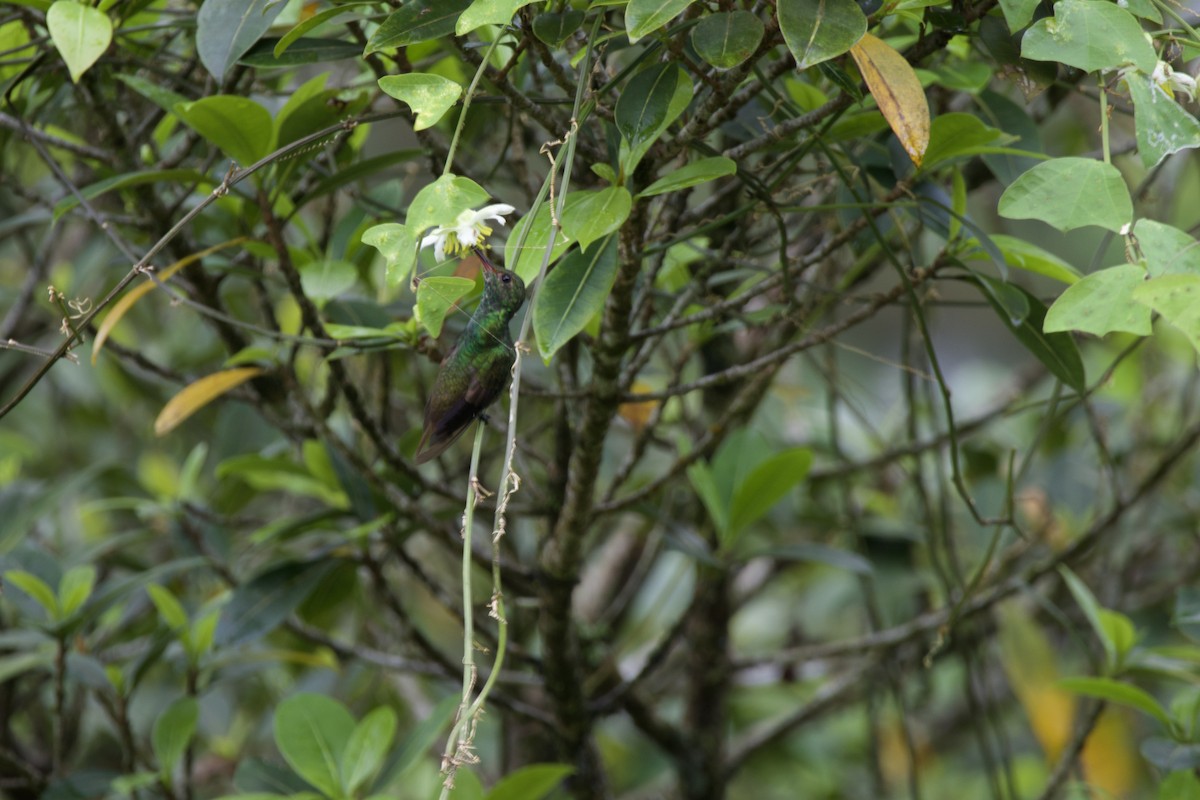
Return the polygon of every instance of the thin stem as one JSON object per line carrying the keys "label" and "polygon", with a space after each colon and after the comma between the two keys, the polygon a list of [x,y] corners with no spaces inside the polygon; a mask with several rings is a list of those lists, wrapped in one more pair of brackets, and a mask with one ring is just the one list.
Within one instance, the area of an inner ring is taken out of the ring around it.
{"label": "thin stem", "polygon": [[467,117],[474,93],[485,71],[490,58],[503,34],[499,34],[489,45],[463,98],[462,107],[448,151],[442,174],[447,175],[451,174],[455,154]]}

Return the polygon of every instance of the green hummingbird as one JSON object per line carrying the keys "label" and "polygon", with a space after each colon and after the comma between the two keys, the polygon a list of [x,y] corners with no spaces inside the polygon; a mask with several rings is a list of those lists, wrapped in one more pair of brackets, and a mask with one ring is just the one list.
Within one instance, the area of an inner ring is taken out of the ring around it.
{"label": "green hummingbird", "polygon": [[423,433],[416,452],[415,461],[420,464],[435,458],[450,446],[488,406],[494,402],[508,383],[515,358],[514,345],[508,325],[525,300],[525,287],[522,280],[513,272],[496,267],[479,248],[472,248],[483,265],[484,287],[481,303],[452,349],[443,360],[427,400]]}

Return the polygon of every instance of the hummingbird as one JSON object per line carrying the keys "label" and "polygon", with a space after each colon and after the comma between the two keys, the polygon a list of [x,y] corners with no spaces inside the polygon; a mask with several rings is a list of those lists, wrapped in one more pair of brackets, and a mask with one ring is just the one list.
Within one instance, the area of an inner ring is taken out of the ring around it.
{"label": "hummingbird", "polygon": [[415,461],[420,464],[435,458],[450,446],[488,406],[494,402],[508,383],[515,358],[514,344],[509,329],[510,321],[525,301],[525,287],[522,279],[513,272],[496,267],[478,247],[474,252],[483,265],[484,289],[479,306],[452,349],[443,359],[426,404],[423,433],[416,452]]}

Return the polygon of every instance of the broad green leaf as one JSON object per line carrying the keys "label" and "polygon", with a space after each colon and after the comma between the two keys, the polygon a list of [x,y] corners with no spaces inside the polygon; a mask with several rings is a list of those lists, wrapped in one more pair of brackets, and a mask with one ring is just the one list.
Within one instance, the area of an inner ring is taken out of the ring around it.
{"label": "broad green leaf", "polygon": [[274,52],[279,40],[274,37],[266,37],[257,42],[237,60],[238,64],[263,69],[278,69],[313,64],[325,64],[334,61],[361,57],[360,47],[355,43],[342,40],[312,37],[302,37],[294,41],[284,53],[277,56]]}
{"label": "broad green leaf", "polygon": [[1119,68],[1132,64],[1145,73],[1152,73],[1158,60],[1155,51],[1137,19],[1118,5],[1100,0],[1059,0],[1054,6],[1054,16],[1041,19],[1030,27],[1022,39],[1022,56],[1035,60],[1059,62],[1087,72]]}
{"label": "broad green leaf", "polygon": [[1200,779],[1193,770],[1178,770],[1170,773],[1162,780],[1158,787],[1157,800],[1200,800]]}
{"label": "broad green leaf", "polygon": [[667,117],[670,104],[679,83],[689,79],[674,61],[655,65],[641,71],[631,79],[618,99],[615,110],[615,121],[618,129],[629,144],[634,147],[656,136]]}
{"label": "broad green leaf", "polygon": [[176,767],[195,733],[199,715],[199,707],[195,697],[181,697],[172,703],[155,721],[152,734],[152,746],[159,765],[159,774],[168,786],[173,784],[172,776]]}
{"label": "broad green leaf", "polygon": [[426,129],[440,121],[447,111],[455,105],[462,94],[462,87],[456,82],[438,75],[422,73],[409,73],[399,75],[387,76],[378,80],[379,87],[390,96],[408,105],[417,116],[413,128],[416,132]]}
{"label": "broad green leaf", "polygon": [[983,285],[992,284],[992,291],[985,290],[985,295],[1003,322],[1027,350],[1046,366],[1052,374],[1067,386],[1082,394],[1086,387],[1086,377],[1082,360],[1075,342],[1068,333],[1046,333],[1043,329],[1046,308],[1037,297],[1020,287],[1010,284],[1004,285],[1007,290],[1024,299],[1027,309],[1019,321],[1014,321],[1011,309],[998,299],[996,289],[998,282],[985,276],[974,276]]}
{"label": "broad green leaf", "polygon": [[532,26],[535,36],[544,43],[552,47],[559,47],[569,39],[582,25],[585,15],[583,11],[573,9],[560,12],[543,13],[534,18]]}
{"label": "broad green leaf", "polygon": [[728,175],[735,174],[737,170],[736,162],[723,156],[716,156],[701,159],[674,170],[664,177],[657,180],[639,193],[638,197],[649,197],[680,190]]}
{"label": "broad green leaf", "polygon": [[247,381],[262,374],[264,370],[257,367],[243,367],[221,371],[205,376],[190,384],[171,398],[160,412],[155,421],[154,428],[156,435],[163,436],[210,402]]}
{"label": "broad green leaf", "polygon": [[1137,632],[1131,620],[1123,614],[1107,609],[1099,609],[1099,621],[1106,639],[1113,644],[1117,664],[1120,665],[1136,643],[1138,638]]}
{"label": "broad green leaf", "polygon": [[416,314],[422,326],[426,328],[433,337],[439,336],[446,316],[450,309],[457,307],[457,301],[474,289],[475,282],[467,278],[451,276],[429,276],[421,279],[416,292]]}
{"label": "broad green leaf", "polygon": [[1151,168],[1169,155],[1182,150],[1200,146],[1200,121],[1180,106],[1171,95],[1156,85],[1148,75],[1137,73],[1126,74],[1126,80],[1134,105],[1135,127],[1139,154],[1145,167]]}
{"label": "broad green leaf", "polygon": [[447,695],[430,712],[428,716],[412,729],[404,740],[402,746],[389,758],[379,785],[388,785],[415,763],[424,757],[429,749],[454,716],[458,707],[459,699],[458,695]]}
{"label": "broad green leaf", "polygon": [[409,206],[406,222],[418,234],[423,234],[426,229],[438,225],[451,225],[461,212],[483,206],[489,198],[489,194],[471,179],[454,175],[442,175],[432,183],[422,188],[413,199]]}
{"label": "broad green leaf", "polygon": [[627,219],[632,207],[632,199],[627,189],[620,186],[613,186],[601,190],[578,192],[574,202],[564,209],[561,221],[564,234],[570,239],[578,241],[581,250],[586,251],[590,244],[616,231]]}
{"label": "broad green leaf", "polygon": [[168,589],[156,584],[150,584],[146,588],[149,595],[158,612],[159,616],[166,625],[173,630],[178,630],[187,626],[189,620],[185,610],[178,600]]}
{"label": "broad green leaf", "polygon": [[[1078,282],[1083,276],[1071,265],[1057,256],[1022,239],[1002,234],[992,234],[989,238],[994,246],[998,248],[1005,262],[1009,266],[1037,274],[1068,285]],[[974,237],[965,241],[965,247],[974,249],[968,250],[965,256],[968,260],[989,260],[993,257]]]}
{"label": "broad green leaf", "polygon": [[1063,157],[1041,163],[1022,175],[1007,188],[1000,199],[998,209],[1001,216],[1013,219],[1038,219],[1064,232],[1092,224],[1118,233],[1132,221],[1133,210],[1130,195],[1121,173],[1113,166],[1097,160],[1077,157]]}
{"label": "broad green leaf", "polygon": [[387,18],[373,34],[367,44],[364,55],[369,55],[382,50],[400,48],[408,45],[439,38],[453,33],[458,16],[471,5],[472,0],[414,0],[405,4]]}
{"label": "broad green leaf", "polygon": [[215,633],[220,617],[219,611],[213,610],[199,616],[185,633],[183,640],[184,647],[193,663],[206,653],[210,651],[215,637]]}
{"label": "broad green leaf", "polygon": [[314,561],[290,561],[270,567],[236,589],[227,605],[222,609],[222,617],[216,632],[216,640],[226,648],[262,637],[284,622],[309,596],[317,586],[340,562],[334,558],[322,558]]}
{"label": "broad green leaf", "polygon": [[348,261],[333,259],[323,259],[307,263],[300,268],[301,283],[305,294],[320,304],[341,294],[356,284],[358,277],[358,270],[355,264]]}
{"label": "broad green leaf", "polygon": [[[106,315],[99,326],[93,344],[92,364],[95,364],[98,354],[113,328],[140,298],[154,289],[157,285],[154,281],[147,279],[129,291],[118,300]],[[192,254],[179,260],[157,273],[158,282],[164,282],[181,269],[219,250],[245,242],[246,237],[239,237]]]}
{"label": "broad green leaf", "polygon": [[356,726],[350,735],[342,755],[340,772],[343,789],[347,796],[353,796],[372,779],[383,765],[384,758],[391,747],[397,727],[397,716],[390,707],[381,706],[368,713]]}
{"label": "broad green leaf", "polygon": [[416,262],[418,237],[407,225],[395,223],[383,223],[370,228],[362,234],[361,240],[363,244],[377,248],[385,259],[388,286],[395,287],[407,281]]}
{"label": "broad green leaf", "polygon": [[283,55],[291,44],[302,37],[308,32],[341,15],[356,7],[376,5],[372,2],[348,2],[321,11],[302,21],[290,30],[275,44],[273,53],[277,57]]}
{"label": "broad green leaf", "polygon": [[1026,27],[1031,21],[1041,0],[999,0],[1000,7],[1010,30],[1015,33]]}
{"label": "broad green leaf", "polygon": [[328,696],[312,693],[298,693],[281,702],[275,712],[274,727],[275,739],[281,753],[293,770],[315,788],[330,798],[341,797],[340,763],[348,741],[356,726],[353,718],[345,706]]}
{"label": "broad green leaf", "polygon": [[719,69],[728,69],[743,63],[756,51],[764,36],[764,25],[756,15],[749,11],[740,10],[729,12],[717,13],[706,16],[692,29],[691,42],[698,55],[707,63]]}
{"label": "broad green leaf", "polygon": [[1057,570],[1097,636],[1100,640],[1105,650],[1108,664],[1113,665],[1116,661],[1116,653],[1114,644],[1108,637],[1101,621],[1101,613],[1103,609],[1090,589],[1069,567],[1061,566]]}
{"label": "broad green leaf", "polygon": [[615,280],[617,269],[617,237],[611,237],[604,246],[594,248],[587,254],[574,250],[547,275],[537,295],[533,312],[533,325],[541,357],[547,361],[574,336],[579,333],[603,306]]}
{"label": "broad green leaf", "polygon": [[689,480],[712,520],[720,538],[724,540],[728,535],[730,510],[722,495],[710,464],[702,462],[697,462],[688,467],[687,472]]}
{"label": "broad green leaf", "polygon": [[20,570],[9,570],[4,573],[4,582],[15,586],[34,600],[44,609],[52,620],[58,620],[60,616],[58,600],[52,588],[39,578],[31,573]]}
{"label": "broad green leaf", "polygon": [[1143,218],[1138,220],[1133,229],[1134,236],[1146,262],[1146,268],[1151,277],[1173,274],[1200,274],[1200,242],[1186,232],[1169,225]]}
{"label": "broad green leaf", "polygon": [[271,116],[267,110],[250,98],[228,95],[215,95],[175,107],[175,112],[186,124],[240,165],[244,167],[253,164],[268,153],[273,136],[274,128]]}
{"label": "broad green leaf", "polygon": [[130,88],[150,100],[169,114],[174,114],[175,107],[181,103],[189,102],[188,98],[156,83],[145,77],[138,75],[119,74],[115,77]]}
{"label": "broad green leaf", "polygon": [[486,800],[541,800],[548,795],[569,775],[575,770],[567,764],[549,764],[533,764],[518,769],[502,778],[486,795]]}
{"label": "broad green leaf", "polygon": [[694,0],[630,0],[625,11],[625,25],[628,37],[631,43],[664,26],[691,5]]}
{"label": "broad green leaf", "polygon": [[519,9],[535,0],[474,0],[458,19],[455,28],[456,36],[464,36],[474,30],[485,25],[507,25]]}
{"label": "broad green leaf", "polygon": [[1185,334],[1193,346],[1200,352],[1200,275],[1180,275],[1176,274],[1152,278],[1133,289],[1133,298],[1138,302],[1159,313],[1165,320]]}
{"label": "broad green leaf", "polygon": [[[195,183],[202,186],[214,184],[212,179],[194,170],[193,169],[153,170],[121,174],[101,180],[82,188],[79,193],[84,199],[90,200],[110,191],[152,183]],[[54,208],[53,217],[55,221],[79,205],[80,201],[75,194],[71,193],[58,202]]]}
{"label": "broad green leaf", "polygon": [[[526,214],[514,226],[505,246],[505,261],[509,269],[517,273],[527,285],[539,274],[551,232],[552,222],[551,209],[548,203],[543,203],[534,215]],[[555,231],[555,237],[550,254],[550,263],[553,264],[569,247],[573,242],[560,231]],[[578,192],[566,196],[564,207],[564,213],[573,206],[573,198],[578,197]],[[527,228],[528,232],[524,237],[524,243],[519,253],[515,249]]]}
{"label": "broad green leaf", "polygon": [[810,0],[780,0],[777,4],[778,22],[786,44],[796,61],[799,69],[804,69],[834,58],[848,51],[866,33],[867,19],[855,0],[823,0],[817,3]]}
{"label": "broad green leaf", "polygon": [[95,585],[96,575],[96,568],[91,565],[78,565],[67,570],[60,581],[58,589],[58,600],[61,614],[63,618],[69,618],[84,604],[91,595]]}
{"label": "broad green leaf", "polygon": [[928,105],[922,86],[912,67],[901,54],[880,39],[867,32],[849,50],[880,110],[903,148],[915,165],[920,167],[930,140],[930,117]]}
{"label": "broad green leaf", "polygon": [[46,13],[46,23],[52,41],[66,63],[73,82],[78,82],[80,77],[104,54],[112,40],[113,28],[111,20],[103,11],[71,0],[56,0]]}
{"label": "broad green leaf", "polygon": [[222,84],[228,69],[260,39],[281,12],[285,4],[273,3],[269,0],[206,0],[201,5],[196,20],[196,47],[202,63],[215,78],[218,85]]}
{"label": "broad green leaf", "polygon": [[[674,88],[666,102],[665,113],[658,122],[639,134],[639,141],[635,142],[623,136],[620,144],[619,163],[623,175],[632,175],[640,161],[653,144],[687,108],[694,96],[694,88],[688,75],[676,66]],[[634,84],[646,73],[641,73],[627,87],[622,99],[632,90],[636,92],[627,103],[629,114],[627,121],[632,123],[636,121],[647,122],[647,116],[658,116],[654,106],[661,98],[659,94],[666,86],[649,86],[649,77],[644,83]],[[667,84],[671,83],[668,72]]]}
{"label": "broad green leaf", "polygon": [[1076,330],[1099,336],[1114,332],[1126,332],[1142,336],[1150,335],[1152,331],[1151,310],[1133,299],[1134,289],[1146,281],[1146,271],[1138,265],[1126,264],[1094,272],[1066,289],[1048,310],[1043,327],[1046,333]]}
{"label": "broad green leaf", "polygon": [[1163,707],[1148,693],[1141,689],[1126,683],[1103,677],[1076,677],[1062,679],[1058,685],[1072,692],[1120,704],[1142,711],[1160,722],[1170,730],[1176,729],[1173,722]]}
{"label": "broad green leaf", "polygon": [[1163,20],[1161,12],[1154,4],[1152,0],[1123,0],[1121,6],[1134,15],[1143,19],[1149,20],[1157,24],[1161,25]]}
{"label": "broad green leaf", "polygon": [[765,515],[796,486],[806,478],[812,462],[812,452],[806,448],[793,448],[772,456],[756,467],[734,491],[730,510],[729,531],[730,538],[735,538],[749,526]]}
{"label": "broad green leaf", "polygon": [[1015,141],[1016,137],[986,125],[977,117],[972,114],[958,112],[943,114],[932,120],[928,147],[925,153],[923,165],[926,169],[959,158],[967,158],[988,153],[1006,152],[1002,145]]}
{"label": "broad green leaf", "polygon": [[[483,800],[484,792],[482,784],[478,776],[471,770],[464,767],[457,771],[455,777],[455,785],[449,793],[447,800]],[[372,798],[368,800],[383,800],[383,798]]]}

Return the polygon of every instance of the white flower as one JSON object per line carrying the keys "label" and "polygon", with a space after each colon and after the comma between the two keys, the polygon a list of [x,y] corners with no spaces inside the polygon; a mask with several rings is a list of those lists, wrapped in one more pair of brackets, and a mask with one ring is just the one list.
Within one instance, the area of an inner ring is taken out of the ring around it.
{"label": "white flower", "polygon": [[1185,72],[1176,72],[1164,61],[1158,61],[1151,77],[1154,84],[1169,95],[1177,92],[1186,96],[1191,100],[1195,99],[1197,87],[1196,80]]}
{"label": "white flower", "polygon": [[494,231],[486,222],[494,221],[501,225],[505,224],[504,216],[513,212],[516,208],[507,204],[492,204],[477,210],[466,210],[460,213],[451,227],[437,227],[428,235],[422,239],[421,249],[432,245],[435,249],[435,257],[438,262],[444,261],[447,255],[452,256],[460,252],[464,252],[477,245]]}

